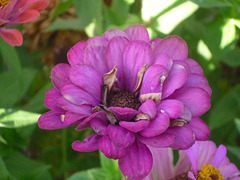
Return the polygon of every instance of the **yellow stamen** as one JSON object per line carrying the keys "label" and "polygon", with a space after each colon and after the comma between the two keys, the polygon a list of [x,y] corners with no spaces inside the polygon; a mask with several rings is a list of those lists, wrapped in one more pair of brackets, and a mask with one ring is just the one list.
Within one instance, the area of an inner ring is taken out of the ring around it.
{"label": "yellow stamen", "polygon": [[211,165],[202,165],[203,167],[200,171],[196,179],[199,180],[223,180],[224,178],[220,173],[220,171],[215,167]]}
{"label": "yellow stamen", "polygon": [[0,7],[2,7],[6,6],[9,2],[9,0],[0,0]]}

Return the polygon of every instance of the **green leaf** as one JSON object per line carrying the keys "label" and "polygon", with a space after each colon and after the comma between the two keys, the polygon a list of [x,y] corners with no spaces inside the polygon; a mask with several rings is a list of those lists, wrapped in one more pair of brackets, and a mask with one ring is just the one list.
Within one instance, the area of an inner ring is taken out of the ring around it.
{"label": "green leaf", "polygon": [[227,19],[225,23],[221,28],[222,33],[222,37],[220,45],[220,49],[223,49],[234,42],[237,39],[236,34],[237,36],[236,32],[235,25],[231,19]]}
{"label": "green leaf", "polygon": [[240,148],[239,147],[227,146],[228,151],[229,151],[233,154],[238,158],[239,161],[240,159],[240,155],[239,151],[240,153]]}
{"label": "green leaf", "polygon": [[240,119],[238,118],[235,119],[235,124],[238,131],[240,134]]}
{"label": "green leaf", "polygon": [[9,174],[9,173],[6,167],[4,162],[3,161],[2,157],[0,155],[0,179],[5,180],[16,180],[16,178],[15,178]]}
{"label": "green leaf", "polygon": [[207,8],[218,7],[222,7],[231,6],[231,3],[229,1],[225,0],[189,0],[195,3],[201,7]]}
{"label": "green leaf", "polygon": [[67,19],[63,20],[57,20],[52,23],[45,31],[44,29],[44,32],[48,32],[60,30],[79,30],[83,29],[83,27],[80,19]]}
{"label": "green leaf", "polygon": [[66,180],[100,180],[107,179],[106,174],[103,170],[102,168],[95,168],[91,169],[83,171],[78,172],[74,174]]}
{"label": "green leaf", "polygon": [[3,109],[0,109],[0,127],[9,128],[17,128],[26,126],[34,124],[36,124],[40,115],[36,113],[29,112],[21,110],[5,109],[1,108]]}
{"label": "green leaf", "polygon": [[228,52],[225,56],[223,56],[225,57],[220,60],[226,64],[231,67],[235,67],[240,66],[240,57],[239,59],[240,55],[240,49],[238,48],[234,48],[233,50]]}
{"label": "green leaf", "polygon": [[50,19],[54,19],[55,18],[59,15],[66,11],[70,6],[71,8],[72,3],[73,4],[72,0],[64,0],[66,1],[61,1],[59,2],[57,7],[56,7],[54,11],[50,17]]}
{"label": "green leaf", "polygon": [[209,119],[209,127],[212,131],[213,130],[222,126],[227,123],[233,122],[233,121],[235,117],[239,117],[240,107],[239,107],[240,91],[240,85],[238,85],[232,89],[218,101],[217,101],[215,105],[212,109]]}

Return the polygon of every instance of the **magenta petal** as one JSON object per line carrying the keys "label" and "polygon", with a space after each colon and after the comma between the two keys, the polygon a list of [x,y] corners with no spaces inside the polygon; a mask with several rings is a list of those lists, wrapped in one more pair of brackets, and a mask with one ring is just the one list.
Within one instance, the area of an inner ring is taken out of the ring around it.
{"label": "magenta petal", "polygon": [[107,47],[108,43],[108,41],[105,37],[99,36],[95,36],[93,37],[88,39],[86,46],[95,45],[100,45],[102,47]]}
{"label": "magenta petal", "polygon": [[140,106],[138,111],[140,112],[138,113],[142,113],[147,115],[151,118],[149,119],[153,119],[155,116],[157,111],[155,102],[153,100],[149,99],[146,101]]}
{"label": "magenta petal", "polygon": [[226,156],[227,150],[225,146],[224,145],[220,145],[217,149],[217,150],[211,164],[212,165],[218,168],[219,166],[222,162]]}
{"label": "magenta petal", "polygon": [[168,55],[164,54],[156,54],[154,60],[154,65],[160,65],[164,67],[168,70],[170,70],[173,64],[173,62]]}
{"label": "magenta petal", "polygon": [[193,118],[189,124],[188,124],[192,129],[193,133],[194,132],[196,140],[200,141],[204,141],[208,139],[210,136],[210,130],[206,123],[199,118]]}
{"label": "magenta petal", "polygon": [[191,162],[192,166],[192,168],[195,174],[199,173],[198,172],[198,163],[199,147],[198,143],[196,140],[195,144],[192,145],[192,147],[186,150],[185,151],[188,157]]}
{"label": "magenta petal", "polygon": [[177,36],[169,36],[165,38],[158,44],[158,45],[155,49],[155,54],[159,53],[162,54],[166,54],[173,60],[186,60],[188,55],[188,48],[186,42],[184,40]]}
{"label": "magenta petal", "polygon": [[38,124],[40,128],[45,129],[58,129],[67,127],[63,124],[63,123],[61,119],[61,113],[55,112],[56,111],[52,111],[48,112],[40,116],[40,118],[38,120]]}
{"label": "magenta petal", "polygon": [[190,170],[188,173],[188,177],[192,179],[192,180],[196,180],[195,176],[194,175]]}
{"label": "magenta petal", "polygon": [[70,64],[70,65],[74,66],[72,65],[83,63],[84,54],[84,50],[86,46],[86,41],[81,41],[79,42],[70,49],[67,54],[67,58]]}
{"label": "magenta petal", "polygon": [[187,73],[184,67],[180,65],[174,64],[171,69],[166,79],[163,84],[163,87],[162,98],[165,98],[172,94],[176,89],[178,89],[183,86],[187,79]]}
{"label": "magenta petal", "polygon": [[131,179],[140,180],[147,176],[148,174],[151,170],[153,162],[152,156],[150,151],[147,146],[139,142],[137,142],[131,146],[129,150],[129,153],[123,158],[119,159],[119,160],[118,164],[121,171],[126,178]]}
{"label": "magenta petal", "polygon": [[172,99],[168,99],[161,101],[159,105],[157,107],[158,110],[162,110],[165,111],[169,116],[171,120],[171,118],[173,119],[177,118],[184,113],[184,104],[180,101]]}
{"label": "magenta petal", "polygon": [[21,32],[19,30],[15,29],[10,29],[0,28],[0,37],[1,37],[9,44],[13,46],[21,46],[23,42],[23,38]]}
{"label": "magenta petal", "polygon": [[98,145],[99,140],[101,136],[100,136],[96,134],[93,134],[89,136],[83,141],[75,141],[72,143],[72,147],[75,151],[86,152],[94,151],[98,149],[99,148]]}
{"label": "magenta petal", "polygon": [[146,30],[145,26],[141,25],[132,25],[128,27],[123,31],[128,35],[128,37],[131,41],[138,40],[142,40],[148,42],[149,42],[149,37],[147,29]]}
{"label": "magenta petal", "polygon": [[61,88],[61,92],[62,96],[70,102],[76,105],[81,105],[85,104],[89,105],[96,106],[99,104],[99,101],[88,93],[77,86],[76,86],[72,84],[68,84]]}
{"label": "magenta petal", "polygon": [[106,47],[102,46],[104,45],[97,44],[93,44],[86,47],[84,53],[84,63],[90,65],[102,76],[103,76],[103,74],[108,72],[109,70],[106,63]]}
{"label": "magenta petal", "polygon": [[191,59],[187,59],[187,61],[186,61],[190,67],[191,73],[193,73],[198,74],[203,76],[204,73],[202,68],[201,67],[195,60]]}
{"label": "magenta petal", "polygon": [[136,133],[137,132],[141,131],[142,130],[148,126],[150,121],[148,120],[143,119],[145,120],[140,120],[135,122],[121,121],[119,123],[120,126],[125,128],[126,129],[127,129]]}
{"label": "magenta petal", "polygon": [[166,132],[171,134],[175,136],[175,141],[170,147],[174,148],[175,149],[181,150],[185,150],[189,148],[194,144],[195,140],[194,134],[192,130],[189,126],[185,125],[181,127],[177,126],[170,128],[169,128]]}
{"label": "magenta petal", "polygon": [[109,107],[109,108],[114,115],[115,115],[118,120],[123,121],[128,121],[132,119],[136,114],[137,116],[138,111],[135,110],[131,108],[125,107],[126,108],[116,107]]}
{"label": "magenta petal", "polygon": [[192,113],[193,117],[197,117],[205,113],[210,107],[210,97],[208,93],[204,90],[200,88],[195,87],[192,87],[185,89],[180,89],[174,92],[169,98],[174,99],[176,99],[182,101]]}
{"label": "magenta petal", "polygon": [[52,69],[51,76],[52,81],[55,87],[59,90],[67,83],[69,82],[69,75],[70,69],[70,65],[66,64],[59,64],[57,65]]}
{"label": "magenta petal", "polygon": [[51,88],[53,89],[50,89],[46,92],[45,97],[45,99],[44,104],[49,108],[53,110],[61,113],[65,113],[65,110],[64,110],[56,105],[56,100],[61,97],[62,97],[60,93],[56,88]]}
{"label": "magenta petal", "polygon": [[107,51],[107,65],[109,69],[113,69],[114,66],[117,66],[117,74],[116,76],[118,80],[117,83],[121,89],[124,89],[125,87],[125,83],[123,69],[123,53],[124,49],[128,43],[129,42],[126,38],[122,37],[114,37],[109,43],[109,45]]}
{"label": "magenta petal", "polygon": [[71,68],[70,75],[70,79],[73,83],[93,96],[98,100],[101,101],[101,86],[103,83],[102,75],[101,77],[93,68],[87,65],[75,65]]}
{"label": "magenta petal", "polygon": [[171,134],[167,133],[162,133],[162,134],[152,137],[146,137],[139,135],[137,136],[138,140],[145,144],[153,147],[160,148],[167,147],[174,143],[175,139],[175,136]]}
{"label": "magenta petal", "polygon": [[155,47],[163,40],[160,38],[154,38],[156,39],[152,39],[150,42],[150,43],[153,48],[154,51]]}
{"label": "magenta petal", "polygon": [[74,124],[80,120],[86,117],[86,115],[76,114],[70,112],[66,112],[65,114],[63,123],[67,126],[68,125],[70,125]]}
{"label": "magenta petal", "polygon": [[190,67],[187,62],[188,61],[178,60],[174,60],[173,63],[174,64],[180,65],[184,67],[188,75],[189,74],[191,73]]}
{"label": "magenta petal", "polygon": [[204,76],[197,74],[190,74],[188,77],[188,78],[186,82],[182,88],[197,87],[201,88],[205,90],[210,96],[212,93],[212,91],[208,83],[208,81]]}
{"label": "magenta petal", "polygon": [[99,148],[102,153],[108,158],[115,159],[123,158],[128,152],[128,148],[119,148],[116,146],[114,144],[108,136],[103,136],[99,141]]}
{"label": "magenta petal", "polygon": [[141,94],[154,93],[158,93],[162,92],[162,83],[167,76],[168,72],[168,70],[164,67],[161,65],[151,65],[147,70],[144,75],[142,85],[141,84],[140,96]]}
{"label": "magenta petal", "polygon": [[147,137],[152,137],[160,134],[167,130],[169,126],[169,118],[167,114],[166,113],[162,113],[158,112],[155,117],[155,118],[150,120],[150,123],[148,127],[147,127],[141,131],[140,132],[141,135]]}
{"label": "magenta petal", "polygon": [[137,75],[140,70],[141,70],[142,66],[143,66],[147,64],[151,65],[153,61],[153,55],[152,50],[149,44],[143,41],[135,41],[131,42],[126,46],[124,51],[123,54],[124,78],[125,77],[126,90],[132,92],[134,89],[136,85],[137,81]]}
{"label": "magenta petal", "polygon": [[107,31],[103,34],[103,38],[104,37],[109,40],[109,41],[115,37],[120,37],[118,36],[128,38],[126,33],[125,32],[118,29],[112,29],[108,31]]}
{"label": "magenta petal", "polygon": [[101,119],[96,117],[94,118],[90,121],[91,126],[97,134],[102,135],[107,135],[107,126],[109,125],[109,121],[106,119]]}
{"label": "magenta petal", "polygon": [[108,127],[108,134],[111,140],[117,147],[121,148],[125,148],[133,144],[135,140],[135,133],[124,128],[123,127],[111,124]]}

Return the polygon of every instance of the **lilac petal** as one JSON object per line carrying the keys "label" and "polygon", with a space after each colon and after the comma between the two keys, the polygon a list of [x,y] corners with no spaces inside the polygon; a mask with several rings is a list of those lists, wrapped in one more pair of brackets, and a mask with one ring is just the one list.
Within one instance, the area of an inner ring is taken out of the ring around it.
{"label": "lilac petal", "polygon": [[126,129],[127,129],[136,133],[137,132],[141,131],[142,130],[148,126],[150,121],[148,120],[143,119],[145,120],[140,120],[135,122],[121,121],[119,123],[120,126],[125,128]]}
{"label": "lilac petal", "polygon": [[196,180],[195,176],[194,175],[190,170],[188,173],[188,177],[192,179],[192,180]]}
{"label": "lilac petal", "polygon": [[108,127],[108,134],[111,140],[116,146],[120,148],[124,148],[128,147],[134,143],[135,139],[135,133],[124,128],[123,127],[111,124]]}
{"label": "lilac petal", "polygon": [[220,145],[217,149],[216,153],[212,161],[211,165],[215,166],[217,169],[219,166],[222,162],[226,156],[227,150],[225,146],[224,145]]}
{"label": "lilac petal", "polygon": [[149,126],[144,129],[141,131],[140,132],[141,135],[147,137],[152,137],[160,134],[167,130],[169,126],[169,118],[167,114],[166,113],[162,113],[158,112],[155,117],[155,118],[150,120],[150,122]]}
{"label": "lilac petal", "polygon": [[192,166],[192,169],[196,175],[198,172],[198,166],[197,168],[198,162],[198,160],[199,148],[197,140],[194,145],[190,148],[186,150],[185,151],[188,157],[191,162]]}
{"label": "lilac petal", "polygon": [[123,121],[128,121],[132,119],[136,114],[137,116],[138,111],[135,110],[131,108],[125,107],[126,108],[116,107],[109,107],[109,108],[114,115],[115,115],[118,120]]}
{"label": "lilac petal", "polygon": [[72,143],[72,147],[75,151],[86,152],[94,151],[98,149],[99,148],[98,145],[99,140],[101,136],[100,136],[96,134],[93,134],[89,136],[83,141],[75,141]]}
{"label": "lilac petal", "polygon": [[141,41],[134,41],[132,42],[131,42],[126,46],[124,51],[123,54],[124,78],[125,76],[126,83],[125,81],[127,91],[132,92],[134,89],[136,85],[137,81],[137,75],[138,73],[144,65],[148,64],[151,65],[153,60],[153,55],[152,50],[149,44],[145,42]]}
{"label": "lilac petal", "polygon": [[201,67],[195,60],[191,59],[187,59],[187,61],[186,61],[190,67],[191,71],[191,73],[193,73],[198,74],[203,76],[204,73],[202,68]]}
{"label": "lilac petal", "polygon": [[158,93],[162,92],[162,84],[168,73],[168,70],[164,67],[160,65],[151,65],[147,70],[144,75],[142,84],[140,92],[140,95],[144,94],[153,93]]}
{"label": "lilac petal", "polygon": [[145,26],[138,24],[140,25],[132,25],[126,28],[124,31],[128,36],[128,38],[132,41],[136,40],[140,40],[144,41],[149,42],[149,37],[147,29],[146,30]]}
{"label": "lilac petal", "polygon": [[63,122],[65,126],[66,124],[66,126],[74,124],[80,120],[86,117],[86,115],[77,114],[69,112],[66,112],[64,117],[64,121]]}
{"label": "lilac petal", "polygon": [[147,115],[151,118],[149,119],[153,119],[155,116],[157,111],[155,102],[153,100],[149,99],[146,101],[140,106],[138,111],[140,112],[138,113],[142,113]]}
{"label": "lilac petal", "polygon": [[101,119],[96,117],[94,118],[90,121],[91,128],[92,127],[97,134],[102,135],[107,135],[107,126],[109,125],[109,121],[106,119]]}
{"label": "lilac petal", "polygon": [[122,158],[127,155],[128,151],[128,148],[119,148],[116,146],[114,144],[108,136],[103,136],[99,141],[99,148],[100,150],[107,158],[116,159]]}
{"label": "lilac petal", "polygon": [[184,104],[180,101],[172,99],[167,99],[162,101],[161,101],[159,105],[157,107],[158,110],[162,110],[168,114],[170,119],[175,119],[184,113]]}
{"label": "lilac petal", "polygon": [[173,60],[186,60],[188,55],[188,48],[186,42],[179,37],[177,36],[169,36],[165,38],[158,44],[158,45],[155,49],[154,53],[166,54]]}
{"label": "lilac petal", "polygon": [[87,105],[79,105],[81,106],[75,105],[66,100],[65,98],[61,97],[56,100],[56,105],[67,111],[69,111],[73,113],[89,116],[91,113],[92,115],[92,107]]}
{"label": "lilac petal", "polygon": [[186,106],[192,113],[193,117],[197,117],[200,116],[206,112],[210,107],[210,97],[206,91],[200,88],[194,87],[189,87],[191,88],[184,89],[180,89],[174,92],[169,98],[172,99],[176,99],[182,101]]}
{"label": "lilac petal", "polygon": [[210,130],[206,123],[199,118],[193,118],[189,124],[188,124],[192,129],[193,133],[194,132],[196,140],[200,141],[204,141],[208,139],[210,136]]}
{"label": "lilac petal", "polygon": [[165,98],[172,94],[176,89],[178,89],[183,86],[187,79],[187,73],[184,67],[180,65],[174,64],[171,69],[166,79],[163,84],[163,87],[162,98]]}
{"label": "lilac petal", "polygon": [[86,46],[86,47],[92,45],[100,45],[106,47],[107,47],[108,43],[108,41],[105,37],[99,36],[95,36],[93,37],[88,39]]}
{"label": "lilac petal", "polygon": [[61,118],[61,113],[53,111],[49,111],[51,112],[48,112],[40,116],[40,118],[38,120],[38,126],[43,129],[57,129],[64,128],[66,127],[62,121]]}
{"label": "lilac petal", "polygon": [[67,84],[61,88],[61,93],[64,98],[70,102],[76,105],[82,105],[86,104],[88,105],[97,106],[99,103],[99,101],[87,92],[77,86],[76,86],[72,84]]}
{"label": "lilac petal", "polygon": [[179,152],[179,157],[177,163],[175,167],[174,174],[175,177],[183,173],[184,172],[186,172],[190,170],[192,166],[192,165],[185,151],[181,150],[177,152]]}
{"label": "lilac petal", "polygon": [[211,97],[212,91],[208,83],[208,81],[204,76],[197,74],[190,74],[188,77],[188,78],[186,82],[182,88],[197,87],[204,89]]}
{"label": "lilac petal", "polygon": [[220,167],[218,169],[220,170],[220,174],[224,176],[223,177],[226,179],[235,180],[240,180],[240,176],[239,178],[240,173],[237,167],[232,163],[225,165],[220,165]]}
{"label": "lilac petal", "polygon": [[167,70],[170,70],[173,64],[173,62],[168,55],[164,54],[156,54],[154,60],[154,65],[160,65],[164,66]]}
{"label": "lilac petal", "polygon": [[169,133],[162,133],[162,134],[152,137],[146,137],[139,135],[137,136],[138,140],[142,142],[142,143],[153,147],[160,148],[167,147],[174,143],[175,139],[175,136]]}
{"label": "lilac petal", "polygon": [[63,85],[69,82],[69,75],[70,69],[70,65],[66,64],[59,64],[57,65],[52,69],[51,76],[52,81],[55,87],[59,90],[63,87]]}
{"label": "lilac petal", "polygon": [[93,96],[98,100],[101,101],[101,86],[103,83],[102,75],[101,77],[92,67],[85,65],[76,65],[72,67],[70,73],[70,79],[73,83]]}
{"label": "lilac petal", "polygon": [[46,92],[45,97],[45,99],[44,104],[49,108],[53,110],[61,113],[65,113],[65,110],[64,110],[56,105],[56,100],[61,97],[61,95],[59,91],[55,88],[51,88],[53,89],[50,89]]}
{"label": "lilac petal", "polygon": [[106,63],[106,47],[100,44],[93,44],[86,47],[84,53],[84,63],[90,65],[102,76],[103,76],[103,74],[108,72],[109,70]]}
{"label": "lilac petal", "polygon": [[118,79],[117,83],[121,89],[124,89],[125,87],[125,83],[123,69],[123,53],[124,49],[129,42],[126,38],[122,37],[114,37],[109,43],[109,45],[107,51],[107,65],[109,69],[113,69],[114,66],[117,66],[117,79]]}
{"label": "lilac petal", "polygon": [[156,39],[152,39],[150,42],[151,46],[153,49],[154,50],[156,46],[157,48],[158,44],[163,40],[160,38],[154,38]]}
{"label": "lilac petal", "polygon": [[169,147],[180,150],[185,150],[189,148],[193,145],[195,141],[194,134],[192,130],[189,126],[185,125],[181,127],[177,126],[170,128],[166,131],[166,132],[171,134],[175,136],[175,142]]}
{"label": "lilac petal", "polygon": [[70,65],[74,66],[72,65],[83,63],[84,54],[84,50],[86,46],[86,41],[81,41],[79,42],[70,49],[67,54],[67,58],[70,64]]}
{"label": "lilac petal", "polygon": [[126,178],[131,179],[139,180],[144,178],[144,177],[148,175],[148,174],[151,170],[153,162],[152,156],[150,151],[147,146],[139,142],[137,142],[131,146],[129,150],[129,153],[123,158],[119,159],[118,163],[121,171]]}
{"label": "lilac petal", "polygon": [[108,31],[107,31],[103,34],[103,38],[104,37],[110,41],[112,39],[116,37],[120,37],[118,36],[123,37],[124,37],[128,39],[127,34],[125,32],[118,29],[112,29]]}

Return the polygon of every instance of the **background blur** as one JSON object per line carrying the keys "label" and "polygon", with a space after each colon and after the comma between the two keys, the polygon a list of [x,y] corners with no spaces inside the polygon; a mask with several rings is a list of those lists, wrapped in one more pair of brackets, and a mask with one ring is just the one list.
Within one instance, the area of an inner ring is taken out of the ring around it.
{"label": "background blur", "polygon": [[51,0],[49,7],[41,12],[41,16],[34,21],[17,27],[24,33],[24,46],[14,48],[0,39],[0,179],[41,180],[60,180],[65,179],[69,180],[86,179],[122,179],[116,162],[105,158],[97,152],[83,153],[73,151],[70,144],[75,140],[83,140],[91,131],[76,132],[73,127],[61,130],[42,130],[37,127],[37,120],[40,114],[48,111],[44,104],[45,91],[53,87],[50,78],[51,68],[58,63],[67,62],[66,55],[70,47],[80,41],[96,35],[102,35],[104,31],[114,28],[124,29],[131,24],[145,24],[152,38],[163,38],[170,34],[179,36],[187,42],[189,49],[189,57],[194,59],[201,65],[213,91],[211,108],[202,118],[209,126],[211,130],[211,140],[215,141],[217,145],[222,144],[227,145],[229,159],[240,168],[240,37],[240,0],[234,0],[100,0]]}

